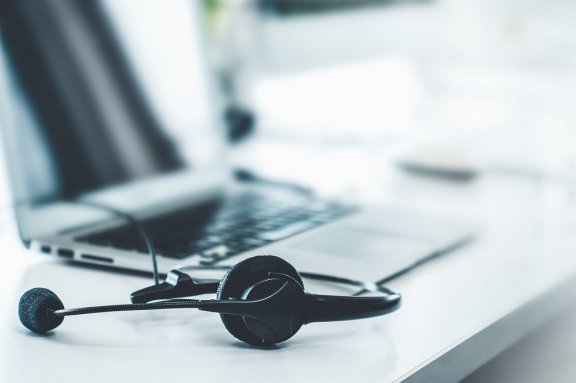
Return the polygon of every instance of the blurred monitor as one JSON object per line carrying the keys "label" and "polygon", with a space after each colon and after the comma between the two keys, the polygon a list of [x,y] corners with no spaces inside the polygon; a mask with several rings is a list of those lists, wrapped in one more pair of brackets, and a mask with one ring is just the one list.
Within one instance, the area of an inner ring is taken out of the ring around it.
{"label": "blurred monitor", "polygon": [[0,25],[5,62],[3,88],[2,127],[7,133],[7,148],[13,170],[17,173],[18,197],[39,202],[75,197],[104,188],[194,167],[199,167],[216,159],[222,144],[214,90],[205,64],[199,2],[195,0],[0,0]]}

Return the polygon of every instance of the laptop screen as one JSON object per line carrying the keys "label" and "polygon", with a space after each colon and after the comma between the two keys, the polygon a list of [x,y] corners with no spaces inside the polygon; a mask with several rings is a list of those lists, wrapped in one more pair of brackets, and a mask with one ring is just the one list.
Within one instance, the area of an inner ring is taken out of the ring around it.
{"label": "laptop screen", "polygon": [[195,169],[215,160],[223,137],[214,90],[206,66],[202,32],[200,2],[195,0],[0,0],[0,28],[6,75],[2,85],[4,97],[1,113],[11,116],[3,119],[1,128],[7,133],[6,148],[19,199],[41,203],[73,198],[107,188],[187,169]]}

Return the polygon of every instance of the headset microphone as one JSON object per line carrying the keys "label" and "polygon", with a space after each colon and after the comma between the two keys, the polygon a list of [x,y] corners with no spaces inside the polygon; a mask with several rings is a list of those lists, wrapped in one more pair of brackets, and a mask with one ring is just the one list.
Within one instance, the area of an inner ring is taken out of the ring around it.
{"label": "headset microphone", "polygon": [[187,308],[199,308],[200,301],[173,301],[143,304],[124,304],[65,309],[63,303],[55,293],[48,289],[44,288],[33,288],[21,296],[18,312],[21,323],[30,330],[36,333],[45,333],[58,327],[63,321],[65,316],[69,316],[100,313],[126,311],[136,311],[166,309]]}
{"label": "headset microphone", "polygon": [[56,294],[48,289],[42,288],[34,288],[24,293],[20,299],[18,309],[19,319],[24,326],[35,333],[44,333],[54,329],[60,325],[64,319],[62,316],[57,316],[53,314],[56,311],[64,308],[63,304]]}
{"label": "headset microphone", "polygon": [[[287,262],[275,256],[256,256],[242,261],[227,272],[215,289],[214,281],[199,283],[179,271],[170,272],[165,282],[133,293],[132,299],[142,303],[123,304],[65,309],[63,304],[56,294],[46,288],[34,288],[24,293],[19,302],[18,312],[21,323],[34,333],[45,333],[58,327],[63,321],[65,316],[70,316],[108,312],[190,308],[219,313],[227,330],[238,339],[255,346],[268,347],[291,338],[305,324],[315,322],[340,321],[373,317],[389,313],[400,307],[400,295],[381,287],[352,280],[318,274],[302,273],[307,278],[355,286],[382,293],[380,297],[350,297],[308,294],[304,289],[301,275]],[[198,300],[181,298],[207,293],[216,292],[216,300]]]}

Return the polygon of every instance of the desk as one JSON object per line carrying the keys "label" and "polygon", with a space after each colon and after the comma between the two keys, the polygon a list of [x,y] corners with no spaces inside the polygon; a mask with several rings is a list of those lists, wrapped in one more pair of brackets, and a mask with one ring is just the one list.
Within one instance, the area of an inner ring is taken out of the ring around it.
{"label": "desk", "polygon": [[275,383],[311,380],[318,382],[348,382],[357,380],[385,382],[443,382],[458,381],[518,340],[576,297],[576,259],[574,255],[575,222],[569,194],[561,184],[519,177],[485,176],[470,184],[445,183],[398,174],[383,203],[435,212],[449,212],[476,218],[482,228],[476,241],[393,281],[389,286],[403,294],[404,306],[393,315],[367,320],[305,326],[293,339],[273,350],[257,350],[239,343],[226,332],[216,315],[192,310],[102,314],[78,318],[67,318],[64,325],[50,336],[34,336],[19,325],[16,314],[18,296],[29,287],[46,286],[58,293],[68,307],[126,302],[129,293],[148,284],[149,279],[65,265],[24,251],[9,231],[4,230],[0,242],[4,258],[10,256],[10,268],[3,271],[0,286],[0,381],[5,382],[69,381],[78,380],[83,382],[128,381],[146,382],[181,379],[245,382],[272,379]]}

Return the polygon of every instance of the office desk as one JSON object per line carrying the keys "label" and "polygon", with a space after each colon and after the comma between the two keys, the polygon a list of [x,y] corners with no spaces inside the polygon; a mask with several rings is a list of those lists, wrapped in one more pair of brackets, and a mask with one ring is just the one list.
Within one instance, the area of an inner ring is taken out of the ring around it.
{"label": "office desk", "polygon": [[17,319],[16,308],[19,295],[28,288],[44,286],[54,290],[68,307],[126,302],[130,292],[149,284],[149,279],[65,265],[22,250],[10,231],[3,230],[1,242],[3,258],[9,259],[10,267],[4,267],[0,284],[0,382],[75,381],[89,382],[122,381],[152,382],[160,380],[229,381],[240,382],[272,380],[276,382],[306,381],[343,383],[357,380],[385,382],[443,382],[458,381],[512,344],[576,298],[576,259],[573,254],[576,223],[569,192],[562,184],[519,177],[486,176],[468,184],[441,182],[397,174],[383,202],[397,206],[473,217],[481,227],[478,238],[469,245],[426,264],[390,283],[390,287],[404,294],[403,307],[393,315],[361,321],[307,325],[291,340],[273,350],[254,349],[238,342],[227,333],[217,315],[191,310],[101,314],[77,318],[66,318],[65,323],[52,334],[45,336],[33,335],[22,328]]}

